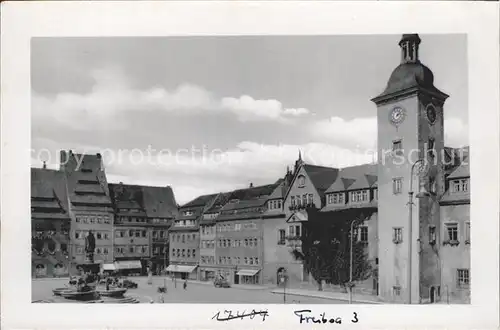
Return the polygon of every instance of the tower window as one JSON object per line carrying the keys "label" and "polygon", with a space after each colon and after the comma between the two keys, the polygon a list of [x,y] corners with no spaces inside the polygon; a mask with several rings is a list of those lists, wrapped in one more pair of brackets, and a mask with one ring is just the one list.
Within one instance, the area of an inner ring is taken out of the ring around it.
{"label": "tower window", "polygon": [[393,194],[398,194],[402,193],[402,187],[403,183],[402,182],[402,178],[394,178],[393,181]]}
{"label": "tower window", "polygon": [[431,244],[431,245],[436,243],[436,227],[432,225],[430,226],[429,227],[429,244]]}
{"label": "tower window", "polygon": [[302,175],[298,177],[298,187],[304,187],[305,185],[305,176]]}
{"label": "tower window", "polygon": [[447,223],[449,224],[445,224],[447,235],[447,240],[450,242],[454,242],[458,241],[458,224],[456,223]]}
{"label": "tower window", "polygon": [[393,228],[393,242],[396,244],[402,243],[403,239],[403,229],[399,227],[397,228]]}
{"label": "tower window", "polygon": [[401,287],[399,286],[393,286],[393,295],[396,296],[400,296],[401,294]]}
{"label": "tower window", "polygon": [[393,153],[398,155],[401,154],[402,154],[403,150],[402,144],[402,140],[396,140],[392,142],[394,143],[393,144],[392,149]]}

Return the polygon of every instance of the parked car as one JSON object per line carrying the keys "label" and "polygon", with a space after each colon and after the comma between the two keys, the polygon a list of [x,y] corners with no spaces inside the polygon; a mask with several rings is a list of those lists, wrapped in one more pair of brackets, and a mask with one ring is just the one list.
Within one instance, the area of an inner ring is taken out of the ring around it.
{"label": "parked car", "polygon": [[214,286],[217,288],[229,288],[231,287],[228,281],[224,278],[219,278],[214,280]]}
{"label": "parked car", "polygon": [[124,279],[119,282],[118,286],[122,288],[128,288],[126,289],[137,288],[138,286],[138,284],[137,283],[127,279]]}

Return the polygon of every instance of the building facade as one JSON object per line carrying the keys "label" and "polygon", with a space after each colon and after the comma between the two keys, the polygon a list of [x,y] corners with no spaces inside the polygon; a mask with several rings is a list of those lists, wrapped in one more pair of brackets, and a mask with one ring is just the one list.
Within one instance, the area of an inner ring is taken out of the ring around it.
{"label": "building facade", "polygon": [[217,274],[227,279],[230,283],[239,284],[262,284],[262,270],[264,249],[263,240],[263,223],[262,214],[264,213],[267,196],[259,198],[247,200],[232,199],[223,207],[220,214],[216,220],[216,252]]}
{"label": "building facade", "polygon": [[140,186],[125,185],[122,183],[117,184],[109,184],[110,193],[113,203],[115,213],[114,230],[114,265],[117,269],[126,272],[138,274],[145,274],[151,251],[150,234],[148,221],[142,200],[142,191]]}
{"label": "building facade", "polygon": [[[393,72],[383,93],[372,100],[377,105],[378,139],[378,202],[379,266],[380,296],[387,301],[414,303],[436,302],[440,300],[443,292],[443,284],[447,285],[448,295],[470,279],[470,270],[465,264],[455,265],[451,262],[454,251],[449,251],[458,236],[460,224],[466,222],[467,214],[453,220],[453,224],[447,225],[450,220],[443,221],[442,216],[456,216],[441,200],[448,192],[445,161],[444,156],[447,150],[444,145],[444,103],[449,96],[434,87],[434,77],[432,71],[420,62],[419,56],[420,38],[415,34],[404,35],[399,43],[401,54],[401,63]],[[439,241],[447,237],[443,231],[451,233],[452,240]],[[407,207],[408,198],[412,199],[413,209]],[[460,166],[455,162],[452,167]],[[407,160],[402,163],[399,159]]]}
{"label": "building facade", "polygon": [[[162,270],[168,263],[168,230],[178,211],[173,192],[171,187],[159,187],[137,186],[107,183],[100,154],[84,155],[61,151],[60,170],[31,168],[32,255],[33,277],[67,276],[78,272],[78,268],[93,263],[101,264],[101,270],[117,270],[140,273],[145,273],[147,267],[160,266],[160,259]],[[96,241],[93,261],[88,259],[85,253],[85,239],[91,231]],[[157,246],[162,248],[162,252],[154,253]]]}
{"label": "building facade", "polygon": [[65,186],[65,180],[62,172],[46,169],[45,165],[43,169],[31,168],[31,197],[32,245],[32,277],[50,277],[67,276],[69,272],[70,258],[69,250],[70,248],[70,232],[71,220],[68,213],[68,204]]}
{"label": "building facade", "polygon": [[[77,265],[91,262],[102,263],[112,262],[114,258],[113,239],[113,230],[114,214],[101,155],[75,154],[70,149],[68,152],[60,151],[60,169],[64,174],[66,181],[69,200],[69,213],[72,220],[71,227],[71,249],[72,261]],[[87,259],[85,252],[85,239],[91,232],[95,237],[96,248],[93,261]]]}

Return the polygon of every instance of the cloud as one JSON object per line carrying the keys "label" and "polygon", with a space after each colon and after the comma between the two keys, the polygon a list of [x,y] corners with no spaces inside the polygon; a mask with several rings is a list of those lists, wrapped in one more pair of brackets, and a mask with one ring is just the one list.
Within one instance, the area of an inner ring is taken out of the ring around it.
{"label": "cloud", "polygon": [[279,121],[284,123],[290,121],[289,117],[295,117],[308,114],[309,110],[302,108],[284,108],[280,101],[272,99],[259,100],[247,95],[236,97],[226,97],[218,98],[202,87],[187,83],[180,84],[170,91],[159,85],[148,89],[138,89],[133,86],[122,70],[115,68],[90,71],[90,75],[95,83],[90,91],[86,94],[66,93],[60,93],[54,96],[41,95],[33,92],[32,99],[32,114],[35,122],[55,121],[72,128],[80,130],[108,129],[124,129],[133,124],[127,121],[127,112],[150,111],[164,111],[177,115],[193,115],[201,113],[228,114],[234,114],[241,122],[252,121]]}
{"label": "cloud", "polygon": [[349,121],[339,117],[331,117],[330,119],[313,122],[309,128],[313,136],[320,139],[324,139],[352,147],[376,149],[377,133],[377,121],[376,117],[356,118]]}
{"label": "cloud", "polygon": [[[346,120],[339,117],[331,117],[331,119],[312,122],[309,127],[311,134],[318,139],[347,147],[353,149],[360,149],[364,150],[377,148],[377,118],[373,117],[355,118],[351,120]],[[460,118],[447,118],[444,123],[445,145],[455,147],[464,146],[468,144],[468,126]]]}
{"label": "cloud", "polygon": [[[160,186],[171,185],[179,202],[184,203],[199,195],[231,190],[248,186],[251,182],[255,185],[270,184],[283,177],[287,166],[293,166],[300,150],[304,161],[310,164],[339,167],[368,163],[375,159],[373,155],[353,151],[337,146],[321,143],[311,143],[299,145],[287,144],[262,144],[251,141],[242,141],[232,148],[226,150],[214,149],[210,150],[193,148],[189,149],[167,150],[121,150],[79,145],[73,148],[73,152],[94,154],[100,152],[102,156],[109,182],[119,182]],[[32,153],[32,166],[41,167],[42,160],[46,160],[48,168],[57,168],[59,149],[64,149],[64,145],[54,142],[44,141],[45,146],[50,145],[50,156],[37,150]]]}

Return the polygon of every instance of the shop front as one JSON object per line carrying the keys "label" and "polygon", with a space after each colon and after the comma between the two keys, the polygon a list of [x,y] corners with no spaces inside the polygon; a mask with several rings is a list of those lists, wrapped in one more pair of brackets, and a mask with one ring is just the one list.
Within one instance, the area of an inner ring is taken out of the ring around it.
{"label": "shop front", "polygon": [[178,265],[172,264],[168,266],[166,270],[169,275],[176,278],[184,279],[197,280],[197,272],[195,271],[198,266],[196,265]]}
{"label": "shop front", "polygon": [[200,268],[200,280],[203,281],[214,281],[214,280],[216,277],[216,270],[212,268]]}
{"label": "shop front", "polygon": [[239,278],[239,284],[260,284],[260,275],[259,277],[260,270],[258,269],[240,269],[236,274]]}

